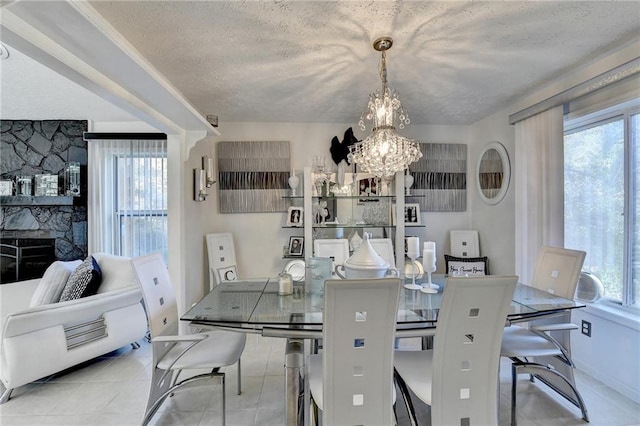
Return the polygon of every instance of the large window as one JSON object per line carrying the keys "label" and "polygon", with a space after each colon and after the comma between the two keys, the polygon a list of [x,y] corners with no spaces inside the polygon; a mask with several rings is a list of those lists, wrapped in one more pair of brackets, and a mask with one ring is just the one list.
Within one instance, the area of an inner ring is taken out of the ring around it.
{"label": "large window", "polygon": [[135,257],[161,250],[166,259],[167,244],[167,164],[166,154],[162,152],[137,153],[136,156],[116,156],[116,216],[118,224],[114,228],[119,245],[118,249],[120,256]]}
{"label": "large window", "polygon": [[640,204],[637,199],[640,182],[638,136],[640,132],[639,110],[630,109],[627,104],[583,117],[565,121],[564,154],[564,175],[565,247],[587,251],[583,269],[594,274],[602,281],[607,299],[628,306],[640,307],[640,236],[638,220]]}
{"label": "large window", "polygon": [[155,133],[145,139],[142,134],[133,134],[121,135],[124,139],[115,139],[113,134],[108,134],[109,139],[102,139],[100,134],[96,134],[89,142],[91,184],[89,210],[90,249],[133,258],[139,256],[155,252],[161,252],[166,260],[168,255],[167,176],[167,150],[166,139],[159,139]]}

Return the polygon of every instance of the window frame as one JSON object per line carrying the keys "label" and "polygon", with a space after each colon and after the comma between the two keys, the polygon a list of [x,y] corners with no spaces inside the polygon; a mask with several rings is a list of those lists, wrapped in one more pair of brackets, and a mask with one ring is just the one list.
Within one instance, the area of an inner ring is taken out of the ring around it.
{"label": "window frame", "polygon": [[[564,118],[563,138],[570,134],[616,121],[622,119],[624,139],[623,178],[624,199],[623,210],[624,219],[623,232],[623,246],[622,297],[621,301],[604,296],[602,301],[607,304],[635,311],[640,311],[640,300],[634,301],[632,277],[632,257],[633,243],[632,232],[635,222],[640,220],[633,215],[634,209],[634,202],[638,203],[637,196],[634,201],[632,195],[636,191],[633,173],[633,159],[640,143],[640,135],[635,135],[637,140],[634,146],[631,140],[631,118],[636,115],[640,118],[640,98],[635,99],[577,117],[571,117],[568,113]],[[640,167],[636,172],[640,174]]]}

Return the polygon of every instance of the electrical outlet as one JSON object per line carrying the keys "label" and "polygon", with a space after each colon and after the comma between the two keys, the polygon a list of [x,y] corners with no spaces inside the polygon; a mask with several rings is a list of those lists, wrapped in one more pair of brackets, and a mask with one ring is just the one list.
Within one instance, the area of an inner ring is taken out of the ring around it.
{"label": "electrical outlet", "polygon": [[581,326],[581,330],[582,334],[587,336],[590,337],[591,337],[591,322],[583,320],[582,321]]}

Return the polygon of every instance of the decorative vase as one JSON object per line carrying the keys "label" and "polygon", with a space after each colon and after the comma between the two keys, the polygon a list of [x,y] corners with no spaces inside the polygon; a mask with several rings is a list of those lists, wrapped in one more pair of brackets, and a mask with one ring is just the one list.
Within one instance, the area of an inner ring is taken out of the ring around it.
{"label": "decorative vase", "polygon": [[405,187],[406,195],[410,195],[410,189],[414,182],[414,178],[412,175],[408,174],[407,173],[404,177],[404,183]]}
{"label": "decorative vase", "polygon": [[292,190],[292,196],[296,196],[296,188],[298,187],[299,183],[299,179],[297,176],[293,175],[291,175],[288,180],[288,183]]}

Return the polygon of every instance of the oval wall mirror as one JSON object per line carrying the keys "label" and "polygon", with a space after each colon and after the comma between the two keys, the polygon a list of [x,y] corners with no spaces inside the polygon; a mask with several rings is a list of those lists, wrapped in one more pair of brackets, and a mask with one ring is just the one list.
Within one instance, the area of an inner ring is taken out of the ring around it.
{"label": "oval wall mirror", "polygon": [[482,149],[478,159],[477,170],[477,185],[480,198],[486,203],[491,205],[499,203],[505,196],[508,188],[510,177],[510,164],[508,154],[504,146],[498,142],[491,142]]}

